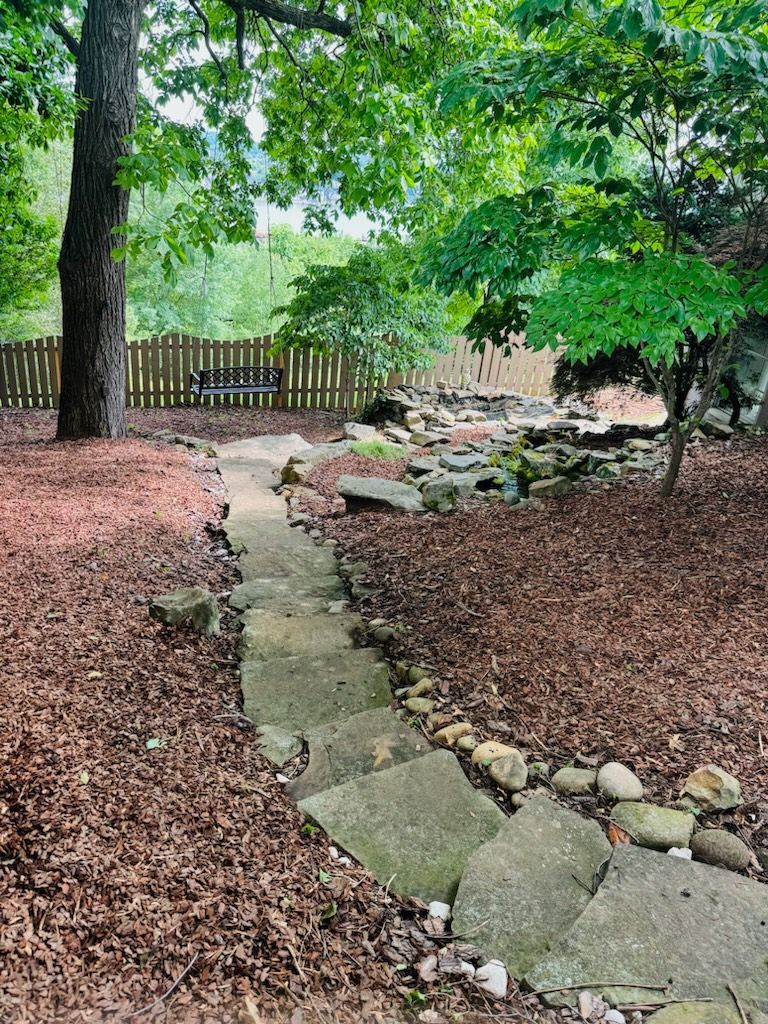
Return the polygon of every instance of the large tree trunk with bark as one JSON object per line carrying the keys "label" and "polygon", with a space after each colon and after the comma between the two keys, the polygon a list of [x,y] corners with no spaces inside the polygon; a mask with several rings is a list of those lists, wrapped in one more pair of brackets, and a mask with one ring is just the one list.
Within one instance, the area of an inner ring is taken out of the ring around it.
{"label": "large tree trunk with bark", "polygon": [[114,184],[118,158],[130,151],[125,139],[134,129],[136,109],[140,26],[144,0],[88,0],[79,47],[76,92],[84,105],[76,117],[70,200],[59,263],[63,316],[63,355],[58,437],[118,437],[125,436],[125,264],[112,259],[111,250],[123,241],[112,230],[127,221],[129,193]]}

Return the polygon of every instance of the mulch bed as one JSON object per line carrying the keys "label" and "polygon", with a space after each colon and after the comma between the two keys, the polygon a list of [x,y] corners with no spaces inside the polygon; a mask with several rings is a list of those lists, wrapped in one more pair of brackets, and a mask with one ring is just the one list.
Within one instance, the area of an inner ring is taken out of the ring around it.
{"label": "mulch bed", "polygon": [[[418,987],[429,993],[414,1012],[429,1009],[437,1023],[475,1007],[490,1012],[487,1000],[447,978],[449,989],[418,984],[414,965],[424,954],[423,914],[400,906],[359,867],[335,868],[323,833],[303,834],[301,817],[286,798],[271,767],[256,753],[253,732],[242,716],[230,621],[221,638],[205,640],[188,630],[169,630],[148,619],[146,597],[196,583],[225,594],[236,579],[212,532],[221,516],[220,482],[211,461],[165,446],[135,440],[53,443],[33,419],[13,418],[15,432],[34,436],[26,442],[0,436],[0,580],[0,647],[3,653],[3,712],[0,729],[0,1019],[9,1024],[93,1024],[134,1019],[189,1024],[252,1024],[404,1020],[404,995]],[[512,1021],[545,1021],[511,997],[502,1009]]]}
{"label": "mulch bed", "polygon": [[[311,443],[333,440],[341,437],[341,427],[345,418],[342,412],[325,412],[317,410],[265,409],[223,405],[216,406],[190,406],[149,409],[131,408],[126,411],[130,431],[141,434],[164,429],[221,443],[269,434],[299,433]],[[48,440],[55,432],[56,411],[49,410],[0,410],[0,443],[16,440]]]}
{"label": "mulch bed", "polygon": [[768,846],[768,642],[765,581],[768,577],[768,442],[744,442],[728,446],[712,444],[687,457],[674,498],[660,500],[657,481],[637,480],[547,503],[534,512],[476,503],[453,514],[416,516],[370,511],[325,520],[323,528],[346,551],[370,563],[372,581],[382,589],[364,610],[404,627],[393,644],[393,655],[433,666],[446,691],[445,708],[456,717],[466,715],[483,737],[518,743],[530,757],[561,764],[577,755],[625,761],[640,774],[652,799],[672,800],[689,771],[714,760],[742,780],[746,799],[755,803],[729,820],[757,848]]}

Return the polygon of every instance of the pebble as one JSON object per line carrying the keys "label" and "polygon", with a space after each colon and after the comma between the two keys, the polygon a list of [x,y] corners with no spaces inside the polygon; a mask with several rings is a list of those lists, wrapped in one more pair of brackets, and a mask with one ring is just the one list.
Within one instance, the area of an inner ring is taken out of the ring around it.
{"label": "pebble", "polygon": [[428,916],[431,918],[437,918],[447,923],[451,918],[452,909],[449,904],[438,901],[431,901],[428,906]]}
{"label": "pebble", "polygon": [[677,857],[681,859],[691,860],[693,855],[692,850],[688,848],[675,847],[671,847],[667,852],[668,855]]}
{"label": "pebble", "polygon": [[594,791],[598,772],[592,769],[565,767],[555,773],[552,777],[552,785],[556,792],[565,795],[587,795]]}
{"label": "pebble", "polygon": [[473,735],[466,735],[459,738],[457,742],[457,749],[466,753],[470,753],[474,751],[478,745],[478,739]]}
{"label": "pebble", "polygon": [[505,998],[507,990],[508,980],[507,971],[499,960],[492,960],[476,970],[474,979],[478,987],[499,999]]}
{"label": "pebble", "polygon": [[745,843],[737,836],[724,830],[714,829],[708,829],[694,835],[691,840],[691,849],[696,859],[706,863],[737,871],[746,870],[751,860],[751,852]]}
{"label": "pebble", "polygon": [[429,676],[427,669],[420,666],[413,665],[409,668],[407,673],[409,682],[415,684],[419,682],[424,678]]}
{"label": "pebble", "polygon": [[432,679],[425,677],[411,687],[407,691],[407,697],[420,697],[425,695],[433,689],[434,685]]}
{"label": "pebble", "polygon": [[393,639],[397,632],[391,626],[380,626],[374,630],[373,637],[377,642],[385,643]]}
{"label": "pebble", "polygon": [[529,766],[528,771],[529,777],[532,781],[545,780],[549,779],[550,775],[550,767],[546,762],[538,761],[534,761]]}
{"label": "pebble", "polygon": [[435,700],[420,697],[408,698],[405,702],[405,706],[408,711],[415,714],[428,713],[432,712],[435,706]]}
{"label": "pebble", "polygon": [[507,792],[515,793],[525,788],[528,780],[528,768],[519,750],[513,748],[511,752],[491,764],[488,769],[489,777],[502,789]]}
{"label": "pebble", "polygon": [[485,741],[477,746],[472,753],[471,762],[476,765],[485,763],[490,764],[500,759],[513,752],[515,748],[509,746],[495,741]]}
{"label": "pebble", "polygon": [[439,730],[434,736],[435,741],[451,747],[455,745],[460,738],[472,732],[472,727],[469,723],[463,722],[454,723]]}
{"label": "pebble", "polygon": [[604,1014],[603,1021],[607,1024],[626,1024],[626,1019],[623,1013],[615,1009],[610,1009]]}
{"label": "pebble", "polygon": [[600,768],[597,775],[597,789],[604,796],[615,801],[640,801],[643,796],[643,786],[639,779],[629,768],[618,762],[609,762]]}

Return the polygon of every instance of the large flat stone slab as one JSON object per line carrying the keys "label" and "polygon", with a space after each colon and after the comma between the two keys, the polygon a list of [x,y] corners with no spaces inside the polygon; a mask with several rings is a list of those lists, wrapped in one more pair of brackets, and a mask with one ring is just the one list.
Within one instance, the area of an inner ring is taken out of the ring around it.
{"label": "large flat stone slab", "polygon": [[338,615],[320,614],[302,616],[263,610],[248,610],[242,616],[243,628],[238,648],[238,655],[241,661],[261,661],[286,657],[333,654],[354,648],[357,636],[363,628],[359,615],[347,614]]}
{"label": "large flat stone slab", "polygon": [[528,801],[500,830],[494,839],[480,848],[469,861],[460,885],[453,909],[453,929],[458,934],[472,934],[472,942],[483,950],[484,956],[501,960],[514,978],[521,978],[545,954],[586,908],[598,869],[611,855],[611,846],[598,823],[566,808],[545,796],[538,796]]}
{"label": "large flat stone slab", "polygon": [[302,530],[290,527],[284,514],[279,517],[255,518],[240,517],[224,520],[224,530],[231,547],[238,553],[248,552],[257,554],[273,547],[287,548],[294,551],[318,549],[316,544]]}
{"label": "large flat stone slab", "polygon": [[307,769],[286,787],[288,794],[297,802],[314,794],[345,783],[372,772],[384,771],[430,752],[432,748],[421,732],[410,727],[387,707],[360,713],[348,719],[305,731],[305,737],[309,750],[309,761]]}
{"label": "large flat stone slab", "polygon": [[312,448],[311,444],[303,439],[299,434],[293,433],[285,435],[264,435],[225,444],[218,446],[218,456],[221,460],[230,461],[245,460],[249,461],[258,460],[269,461],[275,465],[280,466],[290,457],[302,451]]}
{"label": "large flat stone slab", "polygon": [[[259,578],[289,576],[302,576],[309,577],[335,575],[337,568],[337,560],[330,549],[319,547],[310,541],[307,545],[282,544],[276,545],[266,545],[259,549],[254,549],[250,544],[238,561],[238,567],[244,582]],[[286,532],[291,529],[285,525]]]}
{"label": "large flat stone slab", "polygon": [[387,663],[381,659],[381,651],[368,649],[347,651],[330,655],[288,657],[265,661],[249,661],[241,664],[241,685],[244,701],[244,714],[257,725],[268,724],[289,731],[302,731],[389,704],[391,697]]}
{"label": "large flat stone slab", "polygon": [[374,477],[360,477],[344,474],[337,479],[337,491],[345,499],[348,509],[371,507],[386,507],[403,511],[426,512],[419,490],[405,483]]}
{"label": "large flat stone slab", "polygon": [[493,838],[507,818],[494,803],[471,786],[454,755],[446,750],[438,750],[384,771],[367,775],[301,801],[298,809],[316,822],[340,845],[372,872],[378,881],[401,896],[416,896],[426,901],[452,902],[467,862],[478,847]]}
{"label": "large flat stone slab", "polygon": [[288,577],[251,580],[234,587],[229,602],[232,608],[242,611],[252,608],[269,610],[277,612],[293,612],[297,614],[304,614],[327,611],[328,603],[345,598],[345,593],[342,581],[335,575],[311,577]]}
{"label": "large flat stone slab", "polygon": [[[659,992],[658,998],[730,1001],[727,985],[749,984],[752,1000],[768,999],[768,978],[763,968],[768,954],[768,887],[732,872],[634,846],[615,846],[604,882],[579,919],[545,958],[526,975],[526,983],[538,990],[596,981],[649,985],[670,986],[667,993]],[[655,998],[649,989],[608,987],[602,989],[604,997],[614,1003],[649,1003]],[[574,1004],[577,994],[572,991],[546,996],[554,1004]]]}

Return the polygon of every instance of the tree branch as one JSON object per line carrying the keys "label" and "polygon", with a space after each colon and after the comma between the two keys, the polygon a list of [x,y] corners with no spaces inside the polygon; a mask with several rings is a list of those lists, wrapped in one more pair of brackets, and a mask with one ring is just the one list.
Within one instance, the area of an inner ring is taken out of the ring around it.
{"label": "tree branch", "polygon": [[214,63],[219,71],[221,78],[226,81],[227,76],[223,66],[218,56],[215,52],[212,45],[210,21],[205,13],[199,5],[196,0],[188,0],[190,6],[201,22],[203,27],[203,36],[206,49]]}
{"label": "tree branch", "polygon": [[76,59],[80,56],[80,44],[77,39],[61,21],[54,20],[50,22],[50,26],[55,34],[61,38],[69,51]]}
{"label": "tree branch", "polygon": [[336,36],[347,37],[353,33],[354,27],[350,21],[337,18],[324,12],[321,8],[313,11],[294,6],[284,0],[222,0],[234,13],[250,11],[262,17],[303,30],[320,30]]}

